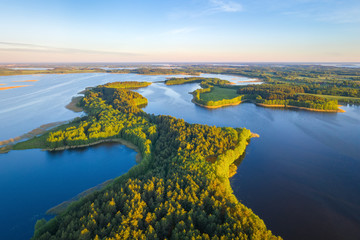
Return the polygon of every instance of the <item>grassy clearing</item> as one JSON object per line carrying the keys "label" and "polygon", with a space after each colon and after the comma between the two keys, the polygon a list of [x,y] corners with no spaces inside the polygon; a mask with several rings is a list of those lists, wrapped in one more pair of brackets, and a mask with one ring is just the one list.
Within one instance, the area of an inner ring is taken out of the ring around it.
{"label": "grassy clearing", "polygon": [[214,86],[211,90],[210,92],[202,93],[201,92],[200,97],[202,100],[209,101],[217,101],[225,99],[232,99],[239,96],[236,89],[228,88],[224,88],[216,86]]}

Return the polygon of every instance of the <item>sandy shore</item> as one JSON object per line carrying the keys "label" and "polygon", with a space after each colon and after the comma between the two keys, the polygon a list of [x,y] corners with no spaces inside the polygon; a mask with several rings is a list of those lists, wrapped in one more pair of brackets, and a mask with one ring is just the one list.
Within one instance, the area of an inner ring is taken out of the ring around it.
{"label": "sandy shore", "polygon": [[78,105],[80,101],[83,97],[81,96],[77,96],[79,97],[73,97],[70,103],[64,107],[74,112],[82,112],[83,110],[82,108],[78,106]]}

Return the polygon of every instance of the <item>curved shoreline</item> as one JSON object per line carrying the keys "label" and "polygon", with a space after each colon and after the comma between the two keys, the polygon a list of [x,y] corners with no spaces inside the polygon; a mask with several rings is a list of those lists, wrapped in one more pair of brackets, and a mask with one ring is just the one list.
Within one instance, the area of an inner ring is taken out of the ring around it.
{"label": "curved shoreline", "polygon": [[99,191],[106,187],[107,185],[111,184],[114,180],[115,179],[110,179],[106,181],[95,186],[85,190],[81,192],[72,198],[68,200],[64,201],[57,205],[53,207],[52,207],[46,211],[46,215],[58,215],[65,211],[70,204],[81,199],[82,198],[87,196],[95,192],[95,191]]}
{"label": "curved shoreline", "polygon": [[79,107],[79,104],[81,100],[84,97],[82,96],[75,96],[77,97],[72,97],[72,99],[70,103],[65,106],[65,108],[70,110],[76,113],[82,112],[83,110],[83,108]]}
{"label": "curved shoreline", "polygon": [[196,99],[195,101],[193,97],[192,102],[199,106],[210,109],[214,109],[228,106],[233,106],[241,104],[243,102],[245,101],[241,101],[233,103],[225,104],[214,106],[209,106],[201,104],[197,102],[196,103]]}
{"label": "curved shoreline", "polygon": [[129,148],[137,152],[136,158],[136,162],[139,163],[141,162],[142,158],[141,153],[138,147],[132,143],[126,140],[119,138],[113,138],[109,139],[102,139],[91,143],[73,146],[66,146],[54,148],[44,148],[41,150],[46,151],[61,151],[70,149],[83,148],[96,145],[103,143],[110,143],[108,142],[118,143],[124,145]]}

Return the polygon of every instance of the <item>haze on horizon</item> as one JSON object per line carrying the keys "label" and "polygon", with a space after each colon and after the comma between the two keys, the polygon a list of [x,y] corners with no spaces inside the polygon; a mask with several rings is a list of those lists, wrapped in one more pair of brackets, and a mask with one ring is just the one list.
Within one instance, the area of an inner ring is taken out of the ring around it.
{"label": "haze on horizon", "polygon": [[258,62],[360,62],[360,0],[275,0],[271,1],[261,0],[204,0],[156,1],[136,0],[132,1],[58,0],[51,1],[37,0],[32,1],[16,0],[0,0],[2,11],[0,18],[0,63],[49,62]]}

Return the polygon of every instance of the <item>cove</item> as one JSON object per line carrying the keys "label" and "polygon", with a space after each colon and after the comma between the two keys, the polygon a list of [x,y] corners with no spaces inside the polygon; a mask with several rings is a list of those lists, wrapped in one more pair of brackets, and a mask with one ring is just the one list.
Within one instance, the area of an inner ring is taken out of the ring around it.
{"label": "cove", "polygon": [[127,172],[130,168],[136,164],[135,160],[136,152],[122,145],[113,143],[107,143],[86,148],[82,148],[52,152],[42,151],[37,149],[33,150],[13,151],[6,154],[0,154],[0,187],[1,191],[0,206],[0,239],[30,239],[33,233],[34,225],[38,219],[50,216],[45,216],[45,212],[49,209],[71,198],[84,191],[110,179],[115,178]]}

